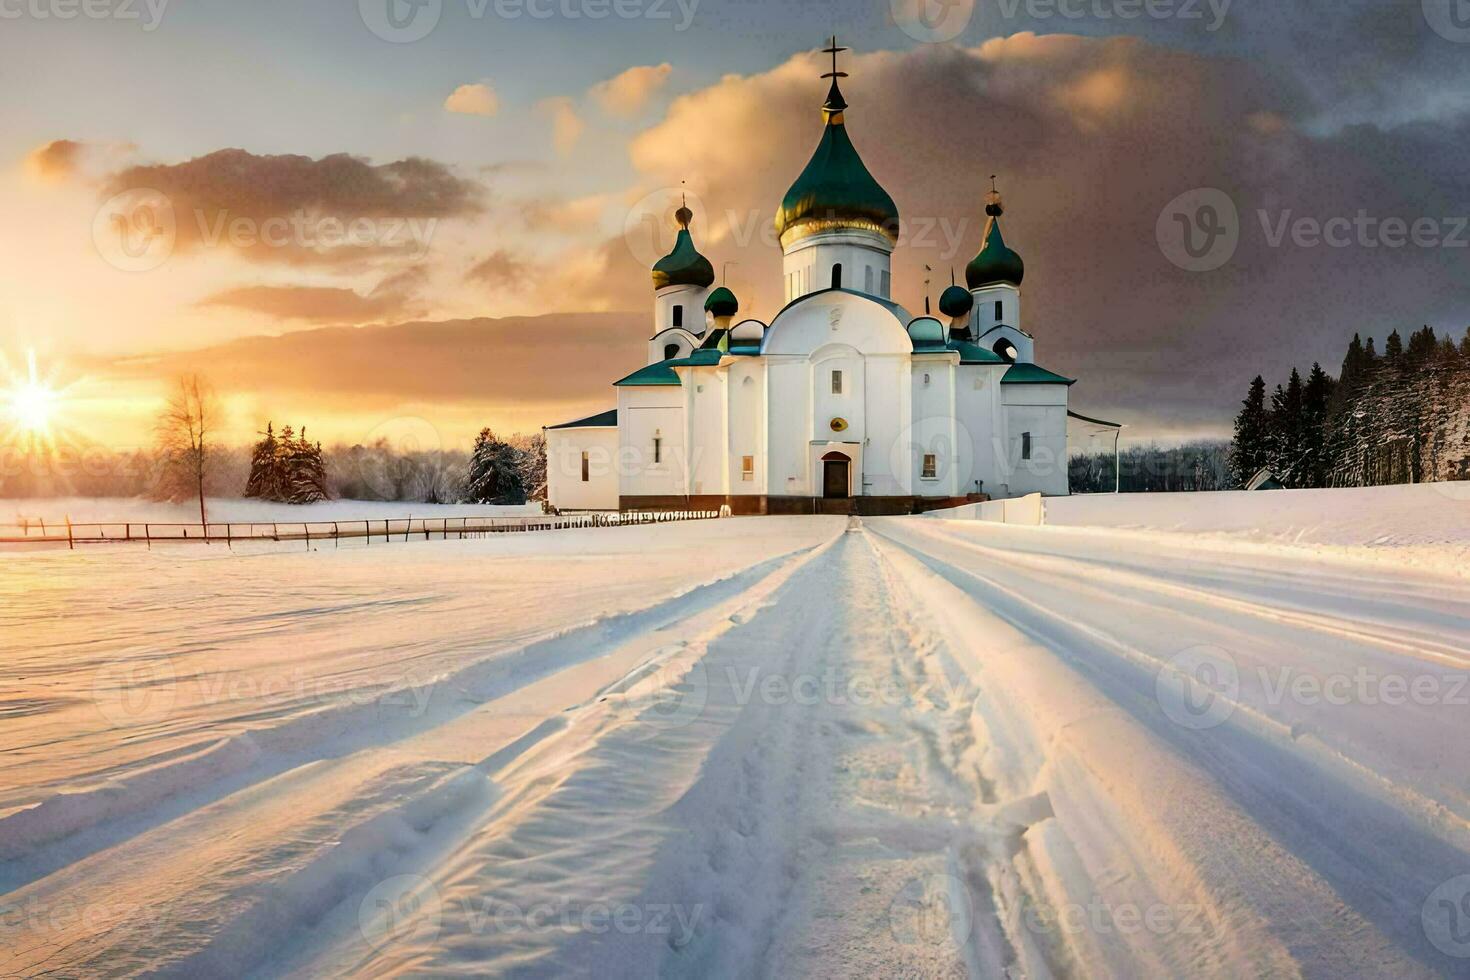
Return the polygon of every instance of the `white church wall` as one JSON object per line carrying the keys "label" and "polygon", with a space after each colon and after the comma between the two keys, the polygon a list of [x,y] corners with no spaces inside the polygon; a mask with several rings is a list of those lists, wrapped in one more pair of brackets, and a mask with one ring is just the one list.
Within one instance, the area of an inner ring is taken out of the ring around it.
{"label": "white church wall", "polygon": [[705,328],[705,318],[704,303],[710,290],[692,285],[673,285],[657,290],[655,296],[655,315],[654,334],[680,327],[694,335],[703,335]]}
{"label": "white church wall", "polygon": [[1018,363],[1034,363],[1034,340],[1013,326],[1002,325],[992,328],[978,339],[977,343],[988,350],[998,353],[997,346],[1002,340],[1008,341],[1015,351],[1013,358]]}
{"label": "white church wall", "polygon": [[[908,438],[901,441],[894,454],[893,466],[907,465],[915,495],[927,497],[949,497],[958,495],[957,487],[963,478],[960,473],[961,460],[959,431],[962,426],[954,388],[958,362],[957,354],[940,355],[916,355],[911,362],[910,379],[913,395],[913,419]],[[924,457],[927,453],[936,456],[932,478],[924,475]]]}
{"label": "white church wall", "polygon": [[957,480],[957,495],[982,491],[999,497],[1008,493],[1003,463],[1005,439],[1000,379],[1008,368],[1004,365],[963,365],[957,369],[956,402],[963,429],[958,434],[963,454]]}
{"label": "white church wall", "polygon": [[811,475],[807,450],[810,443],[811,423],[810,365],[805,357],[778,356],[764,358],[766,379],[766,408],[762,425],[766,447],[766,492],[774,496],[809,496],[811,492]]}
{"label": "white church wall", "polygon": [[717,367],[680,369],[686,399],[687,439],[692,450],[687,456],[689,494],[725,494],[728,481],[726,470],[728,456],[724,449],[728,444],[726,419],[727,403],[727,373]]}
{"label": "white church wall", "polygon": [[[1063,495],[1068,494],[1067,451],[1067,387],[1060,385],[1004,385],[1003,400],[1007,433],[1005,458],[1011,497],[1032,493]],[[1026,459],[1024,449],[1028,433],[1031,459]]]}
{"label": "white church wall", "polygon": [[[700,340],[686,329],[668,329],[658,332],[648,343],[648,363],[653,364],[674,357],[685,357],[699,346]],[[671,353],[666,348],[677,346],[677,350]]]}
{"label": "white church wall", "polygon": [[[569,429],[551,429],[546,431],[548,476],[547,490],[549,504],[560,510],[614,510],[618,508],[619,485],[616,465],[619,439],[617,427],[600,428],[582,427]],[[583,456],[585,452],[587,480],[583,480]]]}
{"label": "white church wall", "polygon": [[972,332],[974,336],[982,336],[997,325],[1022,326],[1020,290],[1016,287],[1008,284],[997,284],[970,290],[974,300],[971,316]]}
{"label": "white church wall", "polygon": [[[864,484],[860,493],[871,496],[907,496],[917,492],[905,454],[893,450],[907,442],[913,416],[912,387],[910,372],[910,352],[898,355],[874,355],[866,357],[865,446],[869,449],[864,455]],[[895,454],[899,461],[895,469]]]}
{"label": "white church wall", "polygon": [[[729,493],[735,495],[765,495],[770,469],[766,461],[765,428],[766,417],[765,384],[765,366],[762,358],[740,357],[734,359],[728,370],[728,381],[726,386],[728,438],[727,471],[729,475]],[[751,467],[748,475],[744,468],[745,457],[750,457]]]}
{"label": "white church wall", "polygon": [[833,286],[833,266],[842,265],[840,286],[888,298],[891,288],[891,246],[881,234],[853,230],[815,235],[801,240],[782,254],[786,298],[788,302],[803,295]]}
{"label": "white church wall", "polygon": [[682,387],[677,386],[619,387],[619,447],[618,451],[619,491],[623,496],[685,495],[686,444]]}

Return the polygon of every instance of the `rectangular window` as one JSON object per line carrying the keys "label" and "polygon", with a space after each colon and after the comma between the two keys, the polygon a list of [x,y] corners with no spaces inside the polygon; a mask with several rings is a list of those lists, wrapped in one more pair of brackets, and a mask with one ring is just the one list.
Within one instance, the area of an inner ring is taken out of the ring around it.
{"label": "rectangular window", "polygon": [[925,373],[923,376],[923,384],[928,387],[931,383],[931,377],[929,373]]}
{"label": "rectangular window", "polygon": [[891,290],[891,273],[887,270],[882,270],[880,277],[880,295],[884,298],[888,298]]}
{"label": "rectangular window", "polygon": [[653,461],[656,465],[661,462],[661,438],[655,437],[653,441]]}
{"label": "rectangular window", "polygon": [[1031,433],[1027,432],[1022,432],[1022,449],[1021,458],[1024,460],[1030,460],[1032,456],[1032,440]]}
{"label": "rectangular window", "polygon": [[590,476],[589,454],[585,451],[581,453],[581,482],[589,482]]}
{"label": "rectangular window", "polygon": [[997,300],[994,305],[994,318],[997,323],[1003,322],[1003,301]]}
{"label": "rectangular window", "polygon": [[673,314],[672,325],[675,327],[683,327],[683,305],[673,305]]}
{"label": "rectangular window", "polygon": [[741,469],[742,473],[742,479],[746,481],[753,481],[754,469],[754,457],[746,454],[742,459]]}
{"label": "rectangular window", "polygon": [[933,454],[924,454],[922,464],[921,478],[926,479],[937,479],[937,455]]}
{"label": "rectangular window", "polygon": [[864,266],[864,292],[872,295],[874,286],[873,271],[872,266]]}
{"label": "rectangular window", "polygon": [[843,379],[841,370],[833,370],[831,373],[831,392],[834,394],[843,394]]}

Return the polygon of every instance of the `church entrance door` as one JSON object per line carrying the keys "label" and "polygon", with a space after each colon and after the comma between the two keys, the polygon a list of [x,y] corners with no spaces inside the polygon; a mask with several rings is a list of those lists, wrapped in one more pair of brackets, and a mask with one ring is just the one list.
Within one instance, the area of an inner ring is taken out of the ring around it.
{"label": "church entrance door", "polygon": [[844,499],[850,496],[850,459],[842,454],[833,452],[823,457],[823,498],[828,499]]}

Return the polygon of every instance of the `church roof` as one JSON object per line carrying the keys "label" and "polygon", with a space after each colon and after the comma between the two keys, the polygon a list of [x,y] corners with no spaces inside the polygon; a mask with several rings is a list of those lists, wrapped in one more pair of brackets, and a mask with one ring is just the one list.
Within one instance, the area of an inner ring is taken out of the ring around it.
{"label": "church roof", "polygon": [[738,311],[738,301],[734,293],[725,286],[720,286],[711,292],[706,299],[704,309],[717,317],[734,316]]}
{"label": "church roof", "polygon": [[986,364],[1003,364],[1007,362],[994,352],[983,347],[966,341],[951,340],[947,345],[948,349],[961,353],[961,365]]}
{"label": "church roof", "polygon": [[998,283],[1006,283],[1017,286],[1021,285],[1024,275],[1024,263],[1019,254],[1006,245],[1001,232],[998,215],[989,218],[982,249],[966,268],[966,280],[971,289]]}
{"label": "church roof", "polygon": [[657,261],[653,266],[651,272],[654,288],[658,289],[674,285],[689,285],[705,288],[712,284],[715,278],[713,267],[709,260],[696,250],[688,227],[693,215],[687,206],[682,206],[676,213],[676,219],[681,226],[673,248],[670,253]]}
{"label": "church roof", "polygon": [[700,348],[686,357],[666,360],[648,365],[614,383],[615,386],[678,386],[682,383],[674,369],[680,367],[707,366],[718,365],[725,353],[722,349]]}
{"label": "church roof", "polygon": [[832,82],[826,102],[822,108],[825,123],[820,140],[809,162],[786,193],[776,214],[775,226],[783,246],[804,236],[829,230],[862,229],[885,235],[892,243],[897,241],[899,212],[892,198],[868,171],[845,129],[845,111],[848,106],[839,89],[837,79],[846,75],[836,70],[836,52],[846,49],[837,48],[835,38],[832,46],[833,62]]}
{"label": "church roof", "polygon": [[1002,378],[1001,384],[1060,384],[1069,386],[1075,384],[1075,380],[1066,378],[1042,368],[1035,364],[1023,363],[1017,363],[1012,366]]}
{"label": "church roof", "polygon": [[576,428],[601,427],[616,427],[618,410],[614,409],[591,416],[562,424],[544,427],[549,430],[556,430]]}

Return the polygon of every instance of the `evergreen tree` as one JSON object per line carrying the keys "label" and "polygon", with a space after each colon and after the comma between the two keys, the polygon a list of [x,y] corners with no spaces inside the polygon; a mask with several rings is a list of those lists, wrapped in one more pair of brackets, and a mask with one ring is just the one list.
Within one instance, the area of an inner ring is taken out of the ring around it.
{"label": "evergreen tree", "polygon": [[326,471],[320,444],[312,444],[306,437],[305,428],[297,435],[290,425],[283,427],[278,438],[274,433],[272,424],[268,423],[267,430],[262,439],[253,449],[245,496],[274,502],[299,504],[328,499]]}
{"label": "evergreen tree", "polygon": [[1432,328],[1426,325],[1411,335],[1404,353],[1404,360],[1409,367],[1418,367],[1429,363],[1435,356],[1439,344]]}
{"label": "evergreen tree", "polygon": [[463,502],[495,505],[522,504],[526,503],[526,490],[523,483],[521,454],[516,448],[500,440],[487,426],[478,434],[472,452],[462,495]]}
{"label": "evergreen tree", "polygon": [[[1385,344],[1384,357],[1389,366],[1400,366],[1400,361],[1404,353],[1402,341],[1397,330],[1393,330],[1390,334]],[[1370,337],[1370,346],[1372,342]]]}
{"label": "evergreen tree", "polygon": [[251,465],[244,494],[245,497],[270,501],[280,501],[284,499],[286,482],[285,474],[280,465],[280,445],[274,433],[272,423],[268,421],[267,430],[260,442],[253,447]]}
{"label": "evergreen tree", "polygon": [[1327,433],[1328,407],[1334,393],[1334,381],[1322,368],[1320,363],[1314,363],[1302,391],[1302,435],[1303,459],[1298,486],[1318,488],[1326,486],[1328,466]]}
{"label": "evergreen tree", "polygon": [[1235,421],[1234,439],[1230,452],[1230,466],[1237,485],[1243,486],[1267,462],[1269,433],[1269,421],[1265,404],[1265,381],[1259,374],[1251,383],[1248,394]]}

